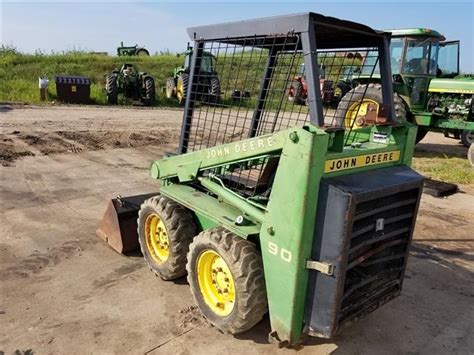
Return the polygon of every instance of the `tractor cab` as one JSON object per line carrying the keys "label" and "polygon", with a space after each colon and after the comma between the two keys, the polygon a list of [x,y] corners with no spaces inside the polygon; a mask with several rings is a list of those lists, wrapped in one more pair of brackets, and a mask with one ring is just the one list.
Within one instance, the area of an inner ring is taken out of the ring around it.
{"label": "tractor cab", "polygon": [[391,67],[394,78],[394,90],[406,98],[412,108],[423,110],[427,97],[429,85],[431,80],[436,77],[449,78],[457,76],[459,72],[459,41],[445,42],[445,37],[436,31],[428,29],[404,29],[400,30],[387,30],[392,33],[391,50]]}
{"label": "tractor cab", "polygon": [[[211,74],[216,72],[215,67],[215,63],[216,59],[214,55],[212,53],[208,52],[203,52],[203,55],[201,59],[201,73],[207,73]],[[192,54],[192,48],[186,52],[184,65],[183,67],[185,71],[189,72]]]}

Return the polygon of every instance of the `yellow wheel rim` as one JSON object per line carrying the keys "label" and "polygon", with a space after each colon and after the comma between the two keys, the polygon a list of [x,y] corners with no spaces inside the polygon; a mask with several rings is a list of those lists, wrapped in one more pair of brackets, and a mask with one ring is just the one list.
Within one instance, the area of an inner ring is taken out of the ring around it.
{"label": "yellow wheel rim", "polygon": [[220,316],[227,316],[232,312],[235,302],[235,289],[233,276],[227,264],[221,256],[216,252],[212,250],[205,250],[199,257],[197,261],[197,271],[199,286],[202,295],[205,302],[214,313]]}
{"label": "yellow wheel rim", "polygon": [[179,102],[181,103],[183,100],[183,84],[182,80],[178,80],[177,82],[176,93],[178,101]]}
{"label": "yellow wheel rim", "polygon": [[376,110],[375,115],[378,116],[379,105],[377,102],[369,99],[365,99],[361,102],[357,102],[351,105],[345,114],[344,125],[347,128],[360,128],[364,126],[365,122],[364,118],[366,117],[369,112],[375,109]]}
{"label": "yellow wheel rim", "polygon": [[145,235],[147,248],[153,260],[159,264],[164,262],[168,259],[169,255],[169,239],[167,230],[161,218],[157,214],[153,213],[147,216],[145,224]]}

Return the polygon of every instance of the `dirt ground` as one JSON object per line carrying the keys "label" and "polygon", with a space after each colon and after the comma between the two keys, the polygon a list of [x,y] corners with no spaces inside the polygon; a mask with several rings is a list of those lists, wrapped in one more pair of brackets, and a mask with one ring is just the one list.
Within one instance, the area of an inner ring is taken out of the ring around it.
{"label": "dirt ground", "polygon": [[[149,271],[140,255],[125,257],[116,253],[94,235],[108,199],[118,194],[126,195],[158,191],[157,183],[149,177],[147,170],[150,161],[175,148],[180,127],[181,111],[159,109],[70,107],[1,107],[0,111],[1,201],[0,274],[0,353],[12,354],[16,351],[40,354],[85,354],[89,353],[214,354],[226,352],[242,354],[291,353],[292,349],[279,350],[266,342],[270,324],[267,317],[253,329],[235,337],[224,335],[208,325],[195,308],[185,278],[168,283],[160,280]],[[303,354],[447,354],[472,354],[474,347],[474,307],[474,186],[461,186],[461,192],[444,199],[423,195],[403,292],[401,296],[344,331],[333,340],[308,339],[299,351]],[[456,141],[447,139],[438,134],[429,134],[419,149],[449,149],[464,152]]]}

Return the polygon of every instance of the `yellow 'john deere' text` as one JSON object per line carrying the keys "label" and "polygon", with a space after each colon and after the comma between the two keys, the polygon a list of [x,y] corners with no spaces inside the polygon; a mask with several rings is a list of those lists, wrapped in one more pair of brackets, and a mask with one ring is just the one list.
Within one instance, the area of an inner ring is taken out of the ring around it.
{"label": "yellow 'john deere' text", "polygon": [[397,162],[400,158],[400,152],[398,149],[397,151],[385,152],[351,157],[328,160],[325,163],[325,173],[329,173],[344,170],[363,167],[364,166],[382,164],[390,162]]}

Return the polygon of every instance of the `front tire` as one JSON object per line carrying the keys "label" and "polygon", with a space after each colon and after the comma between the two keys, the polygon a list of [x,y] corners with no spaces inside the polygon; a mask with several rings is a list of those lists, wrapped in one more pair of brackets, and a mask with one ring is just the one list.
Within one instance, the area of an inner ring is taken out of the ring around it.
{"label": "front tire", "polygon": [[301,105],[305,104],[305,99],[303,96],[303,90],[304,92],[303,84],[298,80],[294,80],[290,88],[290,90],[288,94],[288,101],[296,104]]}
{"label": "front tire", "polygon": [[151,77],[146,77],[144,80],[144,104],[147,106],[153,106],[155,102],[156,95],[155,84],[154,79]]}
{"label": "front tire", "polygon": [[168,77],[166,83],[166,97],[167,99],[171,99],[176,96],[176,86],[175,79],[172,77]]}
{"label": "front tire", "polygon": [[171,280],[182,276],[186,274],[186,255],[189,249],[189,245],[196,233],[197,229],[192,213],[174,201],[159,195],[144,201],[140,208],[137,222],[139,242],[143,256],[151,271],[164,280]]}
{"label": "front tire", "polygon": [[464,130],[461,132],[460,139],[462,143],[466,148],[470,148],[474,140],[474,131]]}
{"label": "front tire", "polygon": [[262,260],[260,255],[255,245],[249,241],[243,239],[221,227],[202,231],[194,240],[189,248],[187,268],[188,274],[188,280],[192,294],[203,315],[217,328],[226,333],[235,334],[243,332],[251,328],[261,320],[267,311],[267,302]]}
{"label": "front tire", "polygon": [[117,79],[115,75],[107,75],[106,82],[106,88],[107,100],[108,104],[114,105],[117,104],[118,100],[118,84]]}
{"label": "front tire", "polygon": [[176,91],[178,102],[180,105],[184,104],[186,99],[188,86],[189,76],[187,73],[181,73],[178,78],[176,87]]}

